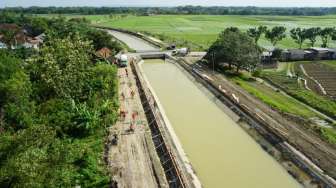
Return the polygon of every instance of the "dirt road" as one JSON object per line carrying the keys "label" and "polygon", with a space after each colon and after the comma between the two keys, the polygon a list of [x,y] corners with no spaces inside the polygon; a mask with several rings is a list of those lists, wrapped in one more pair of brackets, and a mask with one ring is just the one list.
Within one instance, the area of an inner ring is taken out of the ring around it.
{"label": "dirt road", "polygon": [[[118,184],[118,187],[129,188],[152,188],[164,186],[162,175],[156,176],[156,174],[164,174],[160,172],[160,168],[156,168],[159,159],[155,156],[155,149],[153,144],[150,139],[150,133],[147,120],[146,120],[135,83],[134,76],[130,68],[121,68],[118,70],[119,82],[120,111],[125,113],[124,117],[121,113],[119,120],[114,126],[110,128],[110,133],[109,140],[110,144],[108,150],[108,162],[109,170],[112,175],[112,179]],[[112,145],[112,140],[115,135],[117,135],[118,139],[117,145]],[[128,77],[125,70],[128,69]]]}

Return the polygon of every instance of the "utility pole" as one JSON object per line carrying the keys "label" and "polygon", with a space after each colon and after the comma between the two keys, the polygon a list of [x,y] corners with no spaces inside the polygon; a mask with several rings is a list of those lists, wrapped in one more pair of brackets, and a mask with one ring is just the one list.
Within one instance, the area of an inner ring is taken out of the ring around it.
{"label": "utility pole", "polygon": [[215,53],[213,50],[212,55],[212,59],[213,69],[213,73],[215,73],[214,63],[214,59]]}

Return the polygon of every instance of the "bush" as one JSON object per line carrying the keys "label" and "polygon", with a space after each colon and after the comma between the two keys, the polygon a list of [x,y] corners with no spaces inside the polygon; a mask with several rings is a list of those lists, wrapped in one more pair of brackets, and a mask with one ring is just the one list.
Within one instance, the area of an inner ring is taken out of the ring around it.
{"label": "bush", "polygon": [[260,77],[262,72],[263,71],[259,68],[258,68],[252,72],[252,76],[256,77]]}

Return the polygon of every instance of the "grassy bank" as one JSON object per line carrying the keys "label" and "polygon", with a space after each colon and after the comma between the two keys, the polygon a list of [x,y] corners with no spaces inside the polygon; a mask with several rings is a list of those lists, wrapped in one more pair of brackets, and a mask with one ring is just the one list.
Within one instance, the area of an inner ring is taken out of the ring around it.
{"label": "grassy bank", "polygon": [[306,118],[317,116],[317,114],[312,111],[299,103],[294,99],[290,97],[284,95],[279,92],[278,92],[263,84],[259,83],[255,81],[247,81],[241,78],[237,77],[236,76],[233,80],[233,81],[251,94],[270,106],[282,112],[284,112],[300,116]]}

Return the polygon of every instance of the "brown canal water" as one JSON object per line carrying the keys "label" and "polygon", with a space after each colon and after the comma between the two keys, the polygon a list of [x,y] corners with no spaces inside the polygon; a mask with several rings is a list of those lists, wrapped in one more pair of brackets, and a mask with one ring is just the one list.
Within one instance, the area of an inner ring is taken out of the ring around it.
{"label": "brown canal water", "polygon": [[146,60],[142,66],[145,74],[159,99],[173,128],[179,139],[203,186],[207,188],[293,188],[302,187],[280,165],[269,155],[235,122],[228,116],[198,87],[175,65],[170,63],[166,63],[162,60]]}

